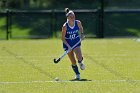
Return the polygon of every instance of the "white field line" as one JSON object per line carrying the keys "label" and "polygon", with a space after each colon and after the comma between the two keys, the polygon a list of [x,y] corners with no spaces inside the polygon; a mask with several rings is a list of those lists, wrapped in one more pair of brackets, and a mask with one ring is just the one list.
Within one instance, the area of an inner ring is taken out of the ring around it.
{"label": "white field line", "polygon": [[137,42],[140,42],[140,39],[136,39]]}
{"label": "white field line", "polygon": [[[33,56],[34,55],[30,56],[26,56],[18,55],[15,57],[20,58],[53,58],[58,57],[62,54],[57,54],[59,55],[43,55],[39,56],[41,55]],[[116,56],[120,57],[127,56],[127,54],[119,54],[109,55],[105,55],[99,56],[101,55],[88,54],[89,55],[84,54],[82,55],[86,55],[85,56],[86,59],[86,56],[94,57],[110,57],[115,56],[116,58]],[[6,58],[11,58],[11,54],[10,56],[0,56],[0,59],[6,59],[4,58],[8,59]],[[139,51],[138,50],[138,52],[139,52]]]}
{"label": "white field line", "polygon": [[89,83],[93,83],[91,82],[96,83],[123,83],[127,82],[136,83],[140,83],[140,80],[98,80],[84,81],[76,81],[62,80],[57,81],[53,80],[52,81],[50,80],[51,81],[47,80],[49,81],[38,80],[36,81],[15,81],[11,82],[13,81],[9,82],[8,81],[4,82],[0,82],[0,84],[27,84],[40,83],[65,83],[63,82],[68,83],[80,82],[87,83],[85,82]]}

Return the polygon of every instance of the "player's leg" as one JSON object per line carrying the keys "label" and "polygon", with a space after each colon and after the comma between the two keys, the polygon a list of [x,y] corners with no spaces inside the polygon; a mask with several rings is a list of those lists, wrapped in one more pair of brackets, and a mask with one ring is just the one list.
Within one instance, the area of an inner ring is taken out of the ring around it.
{"label": "player's leg", "polygon": [[85,66],[82,61],[83,61],[83,58],[80,46],[79,46],[75,48],[74,51],[78,60],[78,62],[82,71],[83,70],[85,69]]}
{"label": "player's leg", "polygon": [[79,80],[80,78],[80,73],[78,69],[78,67],[76,63],[76,62],[73,51],[72,51],[68,53],[68,56],[72,64],[72,68],[76,75],[76,79]]}

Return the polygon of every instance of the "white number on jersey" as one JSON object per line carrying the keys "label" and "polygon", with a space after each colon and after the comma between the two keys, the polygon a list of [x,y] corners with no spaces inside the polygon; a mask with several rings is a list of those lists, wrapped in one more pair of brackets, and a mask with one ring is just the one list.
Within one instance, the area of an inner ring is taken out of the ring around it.
{"label": "white number on jersey", "polygon": [[74,39],[76,35],[77,34],[72,34],[72,36],[71,34],[69,38],[71,39]]}

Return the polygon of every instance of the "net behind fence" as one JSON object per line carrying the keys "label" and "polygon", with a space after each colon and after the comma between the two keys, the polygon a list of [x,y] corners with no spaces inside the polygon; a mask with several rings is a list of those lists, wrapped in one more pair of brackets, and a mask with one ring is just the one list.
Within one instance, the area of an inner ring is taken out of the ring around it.
{"label": "net behind fence", "polygon": [[139,4],[140,6],[140,1],[138,0],[104,0],[105,6],[106,8],[113,9],[139,9],[140,8]]}
{"label": "net behind fence", "polygon": [[[9,16],[9,20],[8,24],[9,28],[8,29],[10,33],[10,38],[47,38],[56,37],[60,38],[61,36],[61,29],[64,23],[65,21],[66,23],[66,17],[64,11],[60,10],[62,11],[39,12],[29,12],[31,11],[25,12],[22,11],[18,12],[11,12],[11,14]],[[139,25],[140,19],[139,21],[140,10],[136,9],[130,10],[116,9],[118,10],[105,9],[104,16],[104,31],[103,33],[104,37],[114,37],[124,36],[139,37],[140,35]],[[98,34],[102,34],[99,31],[100,27],[99,18],[100,20],[99,15],[97,10],[88,11],[82,11],[82,12],[78,10],[79,11],[75,11],[76,17],[76,19],[81,21],[84,28],[84,31],[86,35],[86,37],[98,37]],[[1,19],[0,30],[1,35],[0,38],[6,38],[7,26],[7,21],[6,14],[2,15],[1,15],[0,21]]]}
{"label": "net behind fence", "polygon": [[10,34],[12,34],[12,38],[20,37],[31,38],[41,38],[48,37],[52,36],[53,33],[51,31],[51,15],[47,13],[40,14],[36,13],[19,13],[12,15],[11,20],[12,33]]}
{"label": "net behind fence", "polygon": [[122,36],[127,36],[131,37],[129,36],[133,37],[136,36],[140,36],[140,29],[139,31],[140,27],[139,28],[140,17],[139,19],[140,14],[136,13],[130,13],[122,14],[118,13],[115,13],[111,14],[105,14],[105,22],[104,20],[105,26],[104,24],[105,28],[104,36],[108,37],[117,36],[115,37]]}

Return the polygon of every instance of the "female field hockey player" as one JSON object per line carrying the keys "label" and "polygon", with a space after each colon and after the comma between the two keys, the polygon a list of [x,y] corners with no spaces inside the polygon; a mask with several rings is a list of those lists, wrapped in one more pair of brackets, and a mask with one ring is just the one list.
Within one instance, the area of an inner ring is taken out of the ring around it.
{"label": "female field hockey player", "polygon": [[[72,68],[76,75],[76,80],[79,80],[80,78],[80,73],[78,69],[78,67],[76,63],[76,60],[74,54],[75,54],[78,61],[79,65],[82,71],[83,70],[85,69],[85,66],[82,61],[83,61],[83,58],[80,46],[81,46],[81,43],[80,43],[72,49],[72,48],[76,43],[80,41],[80,38],[81,38],[82,41],[85,37],[83,32],[83,28],[81,22],[79,20],[75,20],[75,15],[73,11],[71,10],[68,9],[70,8],[65,8],[66,16],[67,20],[64,24],[62,28],[62,38],[61,36],[63,43],[63,47],[65,51],[67,50],[71,51],[68,54],[68,56],[72,64]],[[80,34],[81,36],[79,37],[78,31],[79,32],[80,30]]]}

